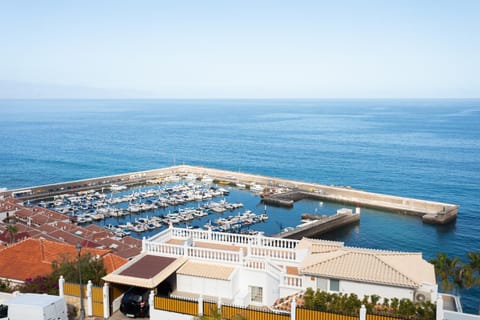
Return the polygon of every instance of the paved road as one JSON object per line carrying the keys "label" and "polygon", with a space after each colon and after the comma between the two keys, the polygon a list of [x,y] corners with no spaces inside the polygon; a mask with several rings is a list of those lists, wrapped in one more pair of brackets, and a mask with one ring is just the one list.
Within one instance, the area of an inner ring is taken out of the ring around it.
{"label": "paved road", "polygon": [[[121,320],[132,319],[127,317],[124,314],[119,311],[115,313],[108,318],[110,320]],[[87,320],[104,320],[104,318],[102,317],[87,317]],[[140,318],[143,319],[150,319],[148,318]]]}

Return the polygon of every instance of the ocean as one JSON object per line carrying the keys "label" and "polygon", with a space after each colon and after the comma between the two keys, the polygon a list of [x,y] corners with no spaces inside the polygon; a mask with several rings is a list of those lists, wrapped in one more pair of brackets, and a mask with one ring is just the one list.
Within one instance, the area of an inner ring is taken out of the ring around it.
{"label": "ocean", "polygon": [[[347,186],[368,191],[459,204],[460,208],[456,223],[445,226],[425,225],[419,218],[370,210],[362,210],[361,224],[325,235],[327,239],[343,241],[351,246],[410,251],[421,251],[426,259],[431,259],[439,252],[462,257],[469,251],[480,250],[480,212],[478,204],[480,197],[480,100],[467,99],[463,100],[0,100],[0,187],[15,188],[158,168],[182,163],[333,185]],[[480,289],[461,291],[465,311],[478,313]],[[286,212],[279,223],[287,224],[292,215]],[[309,209],[317,205],[305,203]]]}

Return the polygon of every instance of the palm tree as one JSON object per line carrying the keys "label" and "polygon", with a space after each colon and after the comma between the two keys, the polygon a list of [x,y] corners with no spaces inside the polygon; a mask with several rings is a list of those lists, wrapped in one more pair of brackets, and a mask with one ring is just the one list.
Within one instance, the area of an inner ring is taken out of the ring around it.
{"label": "palm tree", "polygon": [[440,285],[445,292],[453,292],[455,288],[459,283],[458,279],[461,279],[461,272],[457,270],[460,264],[460,259],[456,257],[451,259],[444,253],[438,253],[436,258],[432,259],[430,262],[434,265],[436,274],[440,279]]}
{"label": "palm tree", "polygon": [[469,288],[476,284],[480,284],[479,269],[480,271],[480,253],[469,252],[468,256],[471,261],[467,264],[463,263],[458,257],[450,258],[444,253],[439,253],[436,258],[430,261],[434,266],[437,277],[440,278],[440,286],[443,288],[444,292],[451,292],[455,293],[460,289]]}
{"label": "palm tree", "polygon": [[15,235],[18,231],[17,227],[13,224],[9,224],[6,229],[9,235],[10,239],[10,244],[13,244],[15,241]]}
{"label": "palm tree", "polygon": [[478,285],[480,286],[480,251],[476,252],[469,252],[467,255],[469,259],[468,265],[471,267],[472,271],[473,280],[473,284]]}

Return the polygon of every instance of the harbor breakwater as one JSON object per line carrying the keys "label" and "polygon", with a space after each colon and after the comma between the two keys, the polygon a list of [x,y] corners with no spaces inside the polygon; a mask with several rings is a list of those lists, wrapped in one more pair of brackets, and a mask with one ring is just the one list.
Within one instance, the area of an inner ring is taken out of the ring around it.
{"label": "harbor breakwater", "polygon": [[388,211],[396,213],[419,216],[427,223],[444,224],[454,221],[457,216],[459,206],[454,204],[416,199],[368,192],[347,187],[329,186],[315,183],[296,181],[279,178],[196,166],[181,165],[152,170],[73,181],[4,191],[0,193],[0,197],[13,197],[22,200],[33,200],[47,198],[52,198],[56,195],[94,189],[99,191],[110,188],[112,184],[129,186],[140,185],[156,179],[162,181],[173,175],[185,176],[190,174],[200,178],[207,176],[217,183],[235,185],[248,188],[252,186],[260,186],[271,189],[280,188],[287,190],[283,195],[281,193],[270,197],[295,201],[308,198]]}

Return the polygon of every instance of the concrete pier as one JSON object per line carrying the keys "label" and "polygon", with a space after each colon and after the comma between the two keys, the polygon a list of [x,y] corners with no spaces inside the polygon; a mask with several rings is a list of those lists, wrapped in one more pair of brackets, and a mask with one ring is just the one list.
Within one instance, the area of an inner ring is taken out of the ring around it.
{"label": "concrete pier", "polygon": [[301,240],[303,237],[314,238],[320,236],[320,235],[339,228],[356,223],[360,222],[360,214],[350,213],[337,213],[337,214],[330,216],[325,217],[321,219],[316,220],[297,227],[295,229],[288,231],[275,235],[276,237]]}
{"label": "concrete pier", "polygon": [[[191,174],[201,177],[207,175],[215,180],[224,183],[236,184],[240,183],[246,185],[259,184],[266,187],[277,187],[288,188],[292,193],[290,197],[297,196],[333,202],[383,210],[403,214],[419,216],[427,223],[444,224],[454,221],[458,213],[458,205],[439,202],[421,200],[367,192],[348,188],[329,186],[314,183],[302,182],[272,177],[201,167],[195,166],[182,165],[165,168],[82,180],[18,189],[0,192],[0,197],[12,197],[25,200],[52,198],[56,195],[94,189],[99,191],[108,189],[111,184],[125,185],[129,186],[144,184],[149,180],[155,179],[160,180],[165,179],[172,175],[184,176]],[[290,199],[279,199],[288,201]]]}

